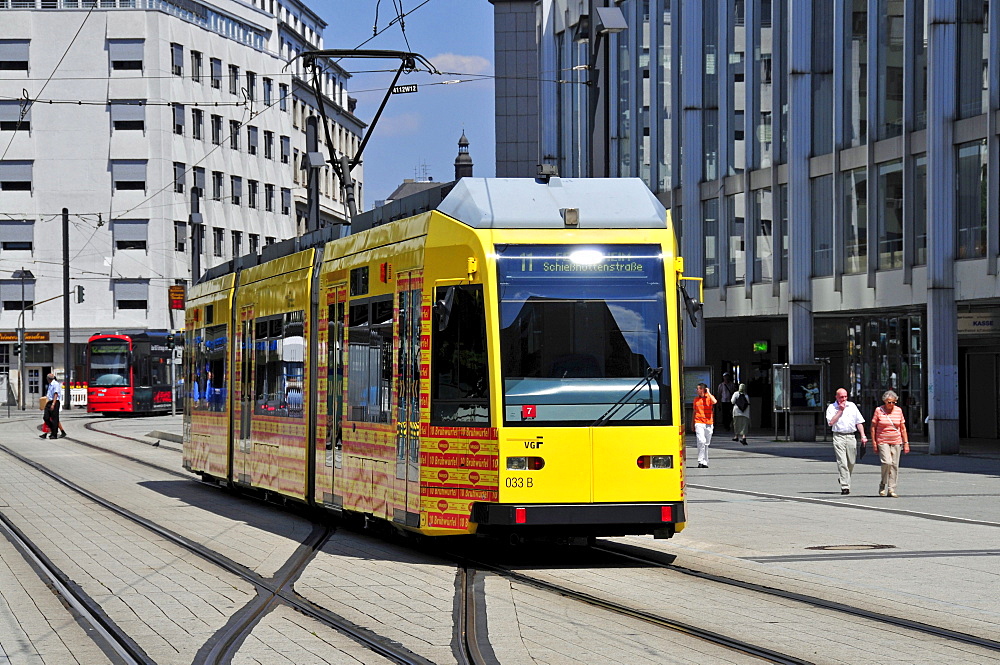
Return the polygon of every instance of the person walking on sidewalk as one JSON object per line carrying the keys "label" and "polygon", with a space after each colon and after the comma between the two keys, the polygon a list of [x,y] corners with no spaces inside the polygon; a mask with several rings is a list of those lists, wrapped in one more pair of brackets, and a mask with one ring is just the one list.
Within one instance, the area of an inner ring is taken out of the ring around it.
{"label": "person walking on sidewalk", "polygon": [[738,440],[744,445],[748,445],[746,438],[750,422],[750,401],[746,391],[746,384],[740,383],[736,393],[732,395],[732,413],[734,433],[733,442]]}
{"label": "person walking on sidewalk", "polygon": [[855,438],[855,433],[860,434],[862,445],[868,444],[864,429],[865,420],[857,406],[852,402],[848,401],[848,394],[845,388],[839,388],[835,395],[835,402],[829,405],[826,412],[826,418],[833,431],[833,445],[838,469],[842,495],[850,494],[850,481],[857,455],[857,442]]}
{"label": "person walking on sidewalk", "polygon": [[719,402],[709,391],[707,384],[700,382],[697,386],[697,396],[693,399],[694,424],[697,442],[699,468],[708,468],[708,449],[710,445],[714,429],[714,406]]}
{"label": "person walking on sidewalk", "polygon": [[903,453],[910,453],[908,435],[902,409],[897,407],[898,395],[890,389],[882,397],[884,404],[876,409],[871,424],[871,437],[874,449],[879,454],[881,465],[881,480],[878,495],[898,498],[896,490],[901,448]]}
{"label": "person walking on sidewalk", "polygon": [[53,439],[66,437],[66,433],[60,422],[60,413],[62,397],[62,387],[52,372],[46,376],[49,381],[46,394],[47,400],[43,414],[43,421],[48,427],[48,433],[43,432],[40,438],[48,438]]}
{"label": "person walking on sidewalk", "polygon": [[733,420],[732,410],[729,406],[735,391],[735,386],[733,382],[731,373],[725,372],[723,375],[723,381],[718,385],[717,390],[718,397],[716,409],[718,412],[720,424],[728,431],[732,430]]}

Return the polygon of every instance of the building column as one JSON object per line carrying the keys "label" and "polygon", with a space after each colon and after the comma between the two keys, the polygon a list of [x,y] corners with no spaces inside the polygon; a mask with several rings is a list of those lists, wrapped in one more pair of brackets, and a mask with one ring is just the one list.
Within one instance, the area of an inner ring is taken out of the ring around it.
{"label": "building column", "polygon": [[951,454],[959,452],[957,309],[955,297],[955,246],[957,213],[956,174],[956,152],[954,144],[954,120],[957,114],[957,78],[958,27],[957,4],[951,0],[930,0],[927,5],[928,42],[927,145],[927,378],[930,453],[935,454]]}
{"label": "building column", "polygon": [[[704,68],[704,58],[702,46],[702,3],[686,3],[682,10],[681,48],[685,56],[685,71],[681,81],[681,107],[683,115],[682,142],[686,157],[682,162],[680,182],[684,183],[681,199],[683,210],[682,254],[685,260],[685,272],[687,276],[705,277],[704,222],[702,212],[700,184],[703,178],[703,117],[702,80]],[[698,327],[692,327],[688,319],[684,316],[684,363],[690,365],[705,365],[705,334],[703,317]]]}
{"label": "building column", "polygon": [[[812,250],[809,164],[811,148],[812,84],[811,67],[811,48],[812,7],[810,2],[792,2],[789,11],[789,43],[788,140],[788,234],[789,246],[788,275],[788,323],[789,363],[806,364],[814,362],[813,325],[811,280]],[[791,418],[791,436],[796,440],[815,440],[814,414],[798,414]]]}

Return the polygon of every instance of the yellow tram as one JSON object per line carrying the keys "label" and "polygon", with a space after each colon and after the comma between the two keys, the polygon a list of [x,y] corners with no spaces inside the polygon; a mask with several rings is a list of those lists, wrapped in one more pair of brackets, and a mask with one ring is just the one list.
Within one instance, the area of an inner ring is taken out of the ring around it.
{"label": "yellow tram", "polygon": [[436,209],[320,243],[294,238],[210,272],[190,290],[186,314],[184,467],[204,478],[384,521],[402,529],[432,535],[491,533],[568,537],[639,534],[669,537],[685,526],[678,279],[683,268],[665,210],[639,179],[459,179]]}

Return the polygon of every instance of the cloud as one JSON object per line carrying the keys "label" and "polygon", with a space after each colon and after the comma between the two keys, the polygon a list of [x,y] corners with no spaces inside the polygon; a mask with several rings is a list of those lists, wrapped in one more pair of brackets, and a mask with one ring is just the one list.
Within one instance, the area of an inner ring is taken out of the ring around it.
{"label": "cloud", "polygon": [[444,53],[430,57],[429,59],[441,72],[451,72],[463,74],[480,74],[489,73],[492,68],[490,61],[480,56],[449,53]]}
{"label": "cloud", "polygon": [[421,129],[421,119],[419,114],[415,113],[405,113],[400,115],[388,116],[383,116],[378,123],[375,130],[380,137],[401,136],[407,136],[415,134]]}

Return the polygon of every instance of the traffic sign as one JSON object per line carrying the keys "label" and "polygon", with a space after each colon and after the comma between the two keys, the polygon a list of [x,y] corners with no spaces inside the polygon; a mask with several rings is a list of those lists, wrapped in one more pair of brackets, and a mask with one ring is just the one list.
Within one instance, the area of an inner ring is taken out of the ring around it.
{"label": "traffic sign", "polygon": [[418,86],[415,84],[409,84],[405,85],[401,85],[392,87],[392,93],[394,94],[413,93],[418,92]]}

